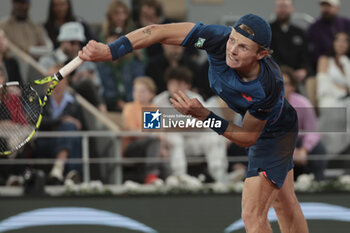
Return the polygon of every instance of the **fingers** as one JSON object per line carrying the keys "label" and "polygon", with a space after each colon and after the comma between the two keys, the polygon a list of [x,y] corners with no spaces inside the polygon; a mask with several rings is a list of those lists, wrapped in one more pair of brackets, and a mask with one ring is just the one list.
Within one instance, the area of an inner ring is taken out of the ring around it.
{"label": "fingers", "polygon": [[190,103],[190,99],[183,91],[179,90],[178,92],[179,94],[185,102],[189,104]]}
{"label": "fingers", "polygon": [[191,108],[191,100],[184,92],[180,91],[178,93],[174,93],[174,94],[173,98],[170,98],[170,101],[175,109],[181,113],[185,115],[186,115],[190,114]]}
{"label": "fingers", "polygon": [[174,97],[179,104],[184,107],[187,107],[188,105],[188,103],[181,97],[183,96],[178,95],[180,94],[174,93]]}
{"label": "fingers", "polygon": [[173,106],[173,108],[174,106],[176,110],[177,109],[182,108],[182,107],[179,102],[176,102],[178,101],[172,98],[169,99]]}
{"label": "fingers", "polygon": [[81,51],[79,51],[78,55],[82,60],[87,61],[94,61],[96,54],[97,51],[98,53],[97,42],[93,40],[90,40],[87,45],[84,46]]}

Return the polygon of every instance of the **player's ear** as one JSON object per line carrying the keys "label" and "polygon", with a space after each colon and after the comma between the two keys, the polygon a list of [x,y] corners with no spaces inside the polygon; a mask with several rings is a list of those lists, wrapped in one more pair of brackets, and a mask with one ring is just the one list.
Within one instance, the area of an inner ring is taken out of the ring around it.
{"label": "player's ear", "polygon": [[261,60],[262,59],[267,55],[269,54],[268,50],[266,49],[262,50],[261,50],[257,52],[257,60]]}

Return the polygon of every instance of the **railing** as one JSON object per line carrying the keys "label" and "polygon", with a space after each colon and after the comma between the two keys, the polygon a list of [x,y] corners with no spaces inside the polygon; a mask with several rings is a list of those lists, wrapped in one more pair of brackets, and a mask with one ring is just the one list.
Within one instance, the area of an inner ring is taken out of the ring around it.
{"label": "railing", "polygon": [[[101,131],[67,131],[63,132],[57,131],[53,131],[49,132],[37,132],[36,137],[50,138],[59,137],[80,137],[82,141],[82,159],[68,158],[66,162],[73,163],[78,163],[82,164],[83,169],[83,182],[90,182],[90,164],[114,164],[115,166],[112,176],[113,184],[122,184],[123,178],[123,165],[139,163],[158,163],[164,161],[164,158],[150,158],[138,157],[128,158],[122,157],[121,139],[124,137],[137,136],[157,136],[162,133],[150,132],[146,133],[138,132],[123,132]],[[89,146],[89,142],[91,138],[102,138],[107,137],[111,139],[112,146],[111,153],[113,157],[99,157],[91,156]],[[46,158],[32,158],[30,159],[4,159],[0,160],[0,164],[29,165],[49,164],[53,164],[56,159]],[[328,154],[324,155],[313,155],[307,158],[310,160],[333,160],[350,161],[350,154],[342,154],[341,156],[332,154]],[[228,156],[228,162],[244,162],[248,161],[248,156]],[[188,163],[199,163],[206,162],[205,157],[187,157]],[[349,134],[345,132],[341,132],[335,133],[336,132],[328,133],[324,132],[323,134]],[[185,135],[191,135],[191,132],[184,132]]]}

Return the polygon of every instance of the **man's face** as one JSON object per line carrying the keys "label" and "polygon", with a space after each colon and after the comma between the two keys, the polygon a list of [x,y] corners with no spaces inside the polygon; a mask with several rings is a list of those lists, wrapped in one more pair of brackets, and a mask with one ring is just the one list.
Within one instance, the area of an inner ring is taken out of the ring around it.
{"label": "man's face", "polygon": [[156,12],[155,8],[146,5],[142,5],[144,6],[141,6],[140,15],[140,23],[142,27],[147,26],[152,24],[156,24],[159,23],[160,19],[156,14]]}
{"label": "man's face", "polygon": [[247,70],[259,60],[265,56],[261,52],[257,52],[259,48],[258,44],[244,36],[232,29],[232,31],[227,42],[226,47],[226,64],[230,67],[239,70]]}
{"label": "man's face", "polygon": [[321,18],[322,18],[326,20],[330,20],[336,16],[339,10],[339,7],[330,5],[331,4],[326,3],[322,3],[320,4]]}
{"label": "man's face", "polygon": [[23,20],[27,19],[28,15],[28,13],[30,5],[29,3],[24,1],[18,0],[17,1],[13,1],[12,10],[12,15],[18,20]]}
{"label": "man's face", "polygon": [[292,4],[291,0],[276,0],[275,8],[276,18],[279,22],[285,22],[289,21],[290,17],[294,10],[294,8]]}
{"label": "man's face", "polygon": [[66,55],[71,59],[75,57],[78,53],[81,47],[81,42],[79,41],[63,41],[62,43],[61,41],[60,47],[64,53]]}

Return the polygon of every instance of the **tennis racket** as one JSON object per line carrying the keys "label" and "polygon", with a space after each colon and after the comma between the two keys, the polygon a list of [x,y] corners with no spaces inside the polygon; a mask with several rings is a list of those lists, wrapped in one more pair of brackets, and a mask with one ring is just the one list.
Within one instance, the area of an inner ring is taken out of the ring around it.
{"label": "tennis racket", "polygon": [[[47,102],[48,98],[58,83],[84,62],[78,56],[59,70],[56,74],[24,84],[21,84],[17,82],[10,82],[0,85],[0,155],[9,155],[18,150],[31,140],[39,128],[42,120],[42,111]],[[44,85],[50,83],[50,85],[44,97],[40,98],[38,92],[34,89],[34,85]]]}

